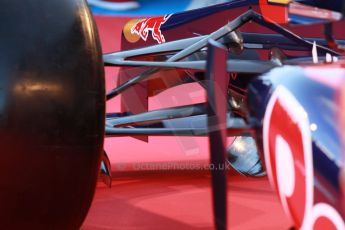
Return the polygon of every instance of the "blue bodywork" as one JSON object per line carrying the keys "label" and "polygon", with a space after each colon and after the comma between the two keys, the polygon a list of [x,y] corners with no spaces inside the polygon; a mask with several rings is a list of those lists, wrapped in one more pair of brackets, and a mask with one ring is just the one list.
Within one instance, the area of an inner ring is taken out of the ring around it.
{"label": "blue bodywork", "polygon": [[343,7],[344,1],[342,0],[297,0],[295,1],[303,4],[317,7],[325,9],[328,9],[334,11],[341,12],[343,11]]}
{"label": "blue bodywork", "polygon": [[[232,0],[227,3],[220,4],[204,8],[178,13],[173,14],[166,23],[162,25],[161,30],[167,30],[176,27],[184,23],[199,19],[206,16],[224,11],[241,7],[248,7],[248,9],[252,7],[259,6],[259,0]],[[313,6],[338,12],[342,12],[343,6],[344,1],[340,0],[323,1],[321,0],[304,0],[300,1],[295,1],[309,6]],[[294,24],[313,24],[322,23],[326,21],[321,19],[311,17],[289,14],[289,23]]]}
{"label": "blue bodywork", "polygon": [[[342,195],[339,182],[340,170],[343,164],[342,153],[341,131],[338,124],[337,119],[340,110],[336,99],[337,97],[335,89],[309,78],[302,67],[296,67],[286,66],[286,67],[275,69],[265,75],[254,80],[249,87],[248,100],[250,111],[250,116],[262,124],[269,99],[276,88],[281,85],[290,91],[302,106],[307,113],[310,124],[317,124],[317,131],[311,131],[314,174],[314,181],[315,179],[314,189],[322,197],[314,197],[317,199],[325,200],[334,207],[339,208],[339,201]],[[261,127],[258,133],[262,134]]]}

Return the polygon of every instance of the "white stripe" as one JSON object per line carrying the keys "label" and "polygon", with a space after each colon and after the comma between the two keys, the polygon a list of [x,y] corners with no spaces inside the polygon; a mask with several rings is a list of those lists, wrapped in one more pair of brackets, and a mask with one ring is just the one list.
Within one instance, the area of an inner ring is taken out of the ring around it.
{"label": "white stripe", "polygon": [[313,43],[312,52],[313,63],[316,64],[318,63],[318,52],[315,40]]}
{"label": "white stripe", "polygon": [[228,0],[206,0],[202,1],[198,0],[191,0],[191,2],[186,9],[186,10],[190,10],[204,7],[208,6],[213,5],[224,3],[230,1]]}
{"label": "white stripe", "polygon": [[113,10],[125,10],[134,9],[139,7],[139,3],[137,1],[119,2],[120,3],[112,2],[108,2],[101,0],[88,0],[88,3],[93,6],[99,7],[104,9]]}

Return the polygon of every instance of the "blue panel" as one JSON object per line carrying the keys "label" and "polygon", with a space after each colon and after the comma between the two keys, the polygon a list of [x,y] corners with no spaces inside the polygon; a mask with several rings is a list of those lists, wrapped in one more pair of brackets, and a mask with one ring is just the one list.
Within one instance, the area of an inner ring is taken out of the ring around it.
{"label": "blue panel", "polygon": [[[135,16],[153,16],[169,14],[173,13],[186,11],[189,7],[193,0],[179,0],[172,3],[168,1],[158,0],[138,0],[140,7],[137,9],[120,11],[103,9],[101,8],[92,6],[91,8],[93,13],[97,15],[101,14],[104,15],[114,15]],[[235,7],[244,6],[253,4],[257,4],[258,0],[228,0],[228,3],[219,4],[218,6],[211,6],[210,11],[208,14],[220,11],[220,10],[229,9]],[[203,10],[199,12],[205,14],[208,10]],[[200,1],[200,6],[207,4]],[[218,2],[223,2],[219,0]],[[222,1],[225,2],[226,0]]]}
{"label": "blue panel", "polygon": [[278,85],[282,85],[292,93],[307,112],[310,123],[315,123],[318,127],[316,131],[311,133],[312,137],[313,165],[315,172],[326,181],[322,186],[326,187],[329,185],[333,188],[325,188],[331,190],[340,191],[338,178],[340,169],[338,162],[342,162],[342,150],[341,139],[339,135],[338,125],[335,119],[337,116],[336,94],[334,90],[325,85],[314,81],[305,76],[302,68],[298,67],[283,67],[271,71],[260,78],[254,80],[249,89],[249,107],[251,115],[259,121],[262,121],[266,110],[268,101],[273,91]]}
{"label": "blue panel", "polygon": [[204,8],[189,11],[185,12],[177,13],[170,17],[167,23],[163,24],[161,28],[163,30],[172,28],[184,23],[192,21],[212,14],[230,9],[232,9],[245,6],[257,5],[258,4],[258,0],[232,0],[231,2],[216,5]]}
{"label": "blue panel", "polygon": [[[172,3],[168,1],[158,0],[137,0],[141,6],[137,9],[129,10],[109,10],[96,7],[92,6],[92,10],[94,14],[113,15],[138,16],[151,16],[168,14],[185,11],[189,7],[192,2],[192,0],[181,0],[175,1]],[[202,3],[199,4],[202,5]]]}
{"label": "blue panel", "polygon": [[293,15],[289,15],[289,23],[292,24],[300,24],[302,25],[315,24],[328,22],[326,20],[313,18],[302,16]]}
{"label": "blue panel", "polygon": [[343,0],[295,0],[298,2],[308,5],[315,6],[317,7],[331,10],[341,12],[343,5]]}

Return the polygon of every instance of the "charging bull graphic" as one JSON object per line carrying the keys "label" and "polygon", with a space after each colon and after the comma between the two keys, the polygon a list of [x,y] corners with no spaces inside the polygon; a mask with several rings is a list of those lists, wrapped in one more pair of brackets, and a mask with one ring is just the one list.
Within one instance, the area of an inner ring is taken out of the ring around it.
{"label": "charging bull graphic", "polygon": [[168,20],[171,15],[172,14],[158,17],[143,19],[136,23],[131,29],[131,33],[139,35],[144,41],[146,41],[150,32],[151,32],[153,39],[157,41],[159,44],[165,42],[165,39],[161,31],[161,26]]}

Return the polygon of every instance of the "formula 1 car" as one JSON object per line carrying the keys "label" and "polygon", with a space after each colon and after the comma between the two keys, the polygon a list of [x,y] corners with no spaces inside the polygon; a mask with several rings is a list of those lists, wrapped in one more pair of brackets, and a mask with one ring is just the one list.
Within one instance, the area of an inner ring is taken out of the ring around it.
{"label": "formula 1 car", "polygon": [[[102,55],[97,30],[85,1],[81,0],[19,1],[20,0],[3,1],[0,17],[1,38],[0,119],[0,165],[1,191],[0,226],[4,229],[79,229],[91,203],[103,153],[103,136],[133,136],[147,142],[147,136],[209,136],[211,158],[215,229],[226,229],[226,171],[223,166],[228,163],[241,174],[255,177],[267,174],[287,214],[293,221],[296,229],[345,229],[344,194],[345,184],[344,155],[345,99],[345,62],[343,58],[345,39],[343,16],[345,12],[343,1],[233,0],[227,3],[182,13],[129,21],[123,30],[122,45],[123,51]],[[192,83],[200,84],[207,91],[207,102],[148,111],[148,98],[172,87]],[[119,86],[105,94],[103,66],[121,66]],[[105,102],[122,94],[122,113],[105,114]],[[227,136],[237,137],[230,146],[226,146]],[[105,166],[102,171],[109,173]]]}

